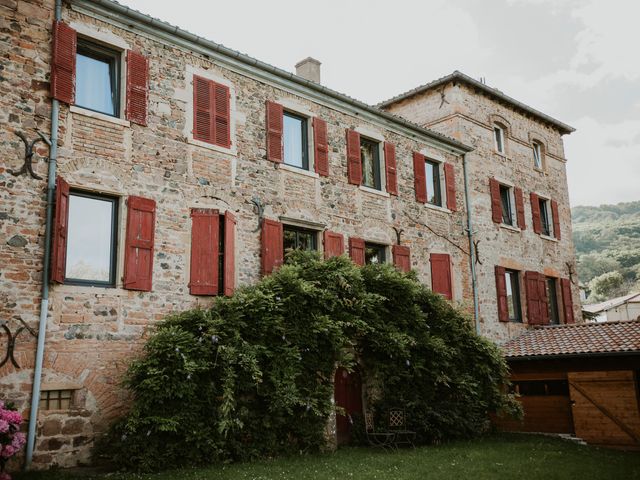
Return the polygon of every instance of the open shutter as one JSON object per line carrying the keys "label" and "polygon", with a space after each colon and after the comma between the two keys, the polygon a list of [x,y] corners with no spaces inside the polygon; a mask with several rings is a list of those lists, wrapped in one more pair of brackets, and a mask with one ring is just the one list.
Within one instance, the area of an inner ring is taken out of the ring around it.
{"label": "open shutter", "polygon": [[194,75],[193,80],[193,91],[194,97],[193,106],[194,110],[193,131],[193,138],[204,142],[213,143],[214,139],[213,130],[214,130],[213,113],[213,102],[210,81],[204,78]]}
{"label": "open shutter", "polygon": [[416,201],[423,203],[427,202],[426,173],[425,160],[425,156],[415,151],[413,154],[414,178],[414,185],[415,189]]}
{"label": "open shutter", "polygon": [[266,275],[270,274],[283,264],[284,259],[283,244],[283,227],[282,223],[273,220],[263,219],[262,228],[262,253],[261,257],[262,263],[262,274]]}
{"label": "open shutter", "polygon": [[235,242],[236,220],[235,216],[228,210],[224,215],[224,240],[223,244],[224,252],[223,263],[224,279],[223,283],[224,295],[231,296],[235,289]]}
{"label": "open shutter", "polygon": [[498,181],[491,177],[489,181],[491,201],[492,217],[493,222],[498,224],[502,223],[502,207],[500,195],[500,185]]}
{"label": "open shutter", "polygon": [[522,230],[526,229],[525,213],[524,206],[524,199],[522,189],[518,187],[514,187],[514,193],[516,208],[516,214],[518,227]]}
{"label": "open shutter", "polygon": [[403,272],[407,272],[411,270],[410,249],[408,246],[397,245],[393,245],[392,248],[393,263],[397,269]]}
{"label": "open shutter", "polygon": [[326,121],[317,117],[313,117],[314,150],[315,172],[322,176],[329,176],[329,158],[328,149],[327,126]]}
{"label": "open shutter", "polygon": [[525,274],[525,287],[527,302],[528,323],[531,325],[537,325],[542,323],[542,318],[540,308],[540,302],[538,284],[538,272],[527,271]]}
{"label": "open shutter", "polygon": [[267,101],[266,106],[267,141],[267,159],[280,164],[283,160],[283,109],[282,105],[271,101]]}
{"label": "open shutter", "polygon": [[126,105],[125,114],[127,119],[135,123],[147,126],[148,90],[148,81],[149,77],[148,68],[148,59],[142,55],[128,49],[126,58],[127,64],[126,89]]}
{"label": "open shutter", "polygon": [[496,266],[495,269],[496,285],[497,297],[498,315],[499,321],[504,322],[508,322],[509,320],[508,306],[506,282],[505,268],[500,266]]}
{"label": "open shutter", "polygon": [[344,252],[344,239],[342,234],[337,233],[325,230],[323,234],[324,240],[324,255],[325,259],[327,259],[336,256],[341,256]]}
{"label": "open shutter", "polygon": [[571,283],[568,278],[561,279],[561,284],[563,303],[564,320],[566,324],[571,324],[575,322],[573,306],[573,300],[572,296]]}
{"label": "open shutter", "polygon": [[231,147],[230,130],[230,90],[228,86],[213,82],[212,84],[214,102],[214,144],[227,148]]}
{"label": "open shutter", "polygon": [[361,266],[365,264],[365,243],[363,239],[359,238],[351,237],[349,240],[349,252],[351,260],[357,265]]}
{"label": "open shutter", "polygon": [[191,242],[190,280],[189,287],[191,295],[217,295],[219,291],[219,234],[220,230],[218,210],[213,209],[195,208],[191,210],[192,227]]}
{"label": "open shutter", "polygon": [[55,217],[53,227],[53,243],[51,253],[51,280],[58,283],[63,283],[65,279],[68,226],[69,202],[69,195],[70,191],[69,184],[61,177],[56,177],[55,204]]}
{"label": "open shutter", "polygon": [[456,211],[457,209],[456,193],[455,180],[455,172],[453,164],[445,163],[444,168],[446,191],[446,200],[447,208],[452,211]]}
{"label": "open shutter", "polygon": [[542,274],[538,274],[538,291],[540,304],[540,308],[541,324],[545,325],[549,324],[549,310],[547,290],[547,285],[546,276]]}
{"label": "open shutter", "polygon": [[542,232],[541,220],[540,211],[539,198],[537,194],[530,192],[530,200],[532,212],[532,221],[533,229],[536,234],[541,234]]}
{"label": "open shutter", "polygon": [[354,130],[346,129],[347,149],[347,159],[348,181],[351,184],[360,185],[362,181],[362,168],[360,148],[360,134]]}
{"label": "open shutter", "polygon": [[55,21],[53,25],[53,38],[51,84],[51,96],[60,101],[72,105],[75,101],[76,48],[77,50],[77,35],[75,30],[65,23],[60,21]]}
{"label": "open shutter", "polygon": [[389,194],[396,195],[398,194],[397,179],[397,171],[396,160],[395,145],[385,141],[384,146],[385,162],[386,184],[386,189]]}
{"label": "open shutter", "polygon": [[559,240],[561,239],[560,221],[559,216],[558,203],[554,199],[550,201],[551,206],[553,226],[553,233],[555,238]]}
{"label": "open shutter", "polygon": [[156,204],[154,200],[134,196],[130,196],[127,201],[128,208],[125,247],[124,284],[125,289],[145,291],[151,291],[152,285],[154,238]]}
{"label": "open shutter", "polygon": [[441,294],[450,301],[453,298],[452,293],[451,266],[450,256],[447,254],[440,254],[432,253],[430,256],[432,284],[432,290],[437,293]]}

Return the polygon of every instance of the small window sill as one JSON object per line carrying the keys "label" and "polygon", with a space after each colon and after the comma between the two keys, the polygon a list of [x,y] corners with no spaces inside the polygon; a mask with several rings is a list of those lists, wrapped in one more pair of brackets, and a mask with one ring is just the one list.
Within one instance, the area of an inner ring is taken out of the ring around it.
{"label": "small window sill", "polygon": [[387,198],[391,197],[390,196],[390,194],[386,192],[372,188],[366,186],[360,185],[359,188],[360,190],[365,192],[371,194]]}
{"label": "small window sill", "polygon": [[234,143],[231,144],[231,147],[228,148],[194,139],[190,134],[187,138],[187,143],[204,148],[210,150],[235,156],[237,156],[237,151]]}
{"label": "small window sill", "polygon": [[97,112],[80,107],[75,105],[70,105],[70,113],[78,114],[83,116],[101,120],[118,125],[126,127],[131,127],[130,121],[120,118]]}
{"label": "small window sill", "polygon": [[540,237],[545,240],[552,242],[559,242],[559,240],[558,239],[547,235],[541,234]]}
{"label": "small window sill", "polygon": [[500,227],[504,229],[512,232],[519,233],[521,232],[521,229],[512,225],[502,223],[501,222]]}
{"label": "small window sill", "polygon": [[546,171],[543,169],[535,167],[533,167],[533,170],[541,174],[545,174],[546,176]]}
{"label": "small window sill", "polygon": [[285,164],[285,163],[278,164],[278,169],[294,173],[300,175],[316,179],[319,178],[319,174],[305,169]]}
{"label": "small window sill", "polygon": [[440,206],[432,204],[427,202],[423,205],[427,208],[441,213],[451,214],[453,212],[452,211],[445,207]]}

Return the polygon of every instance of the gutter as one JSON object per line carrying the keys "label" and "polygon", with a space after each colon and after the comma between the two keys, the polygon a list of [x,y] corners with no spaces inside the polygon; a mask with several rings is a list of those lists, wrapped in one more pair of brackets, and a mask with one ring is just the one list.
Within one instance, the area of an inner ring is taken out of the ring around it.
{"label": "gutter", "polygon": [[462,155],[463,165],[464,188],[465,200],[465,204],[467,219],[467,225],[466,229],[468,238],[470,256],[469,254],[474,311],[474,323],[476,334],[480,335],[479,312],[479,300],[476,273],[476,254],[474,242],[474,235],[471,211],[471,205],[469,191],[467,160],[467,155]]}
{"label": "gutter", "polygon": [[[59,101],[52,97],[51,114],[51,124],[50,149],[48,169],[45,235],[44,239],[45,243],[43,265],[41,302],[34,373],[32,389],[31,405],[29,417],[25,465],[25,469],[29,469],[32,463],[34,450],[39,402],[41,391],[41,385],[47,323],[49,296],[49,282],[51,247],[51,236],[54,198],[57,162],[58,133],[59,119]],[[61,20],[61,14],[62,0],[55,0],[55,14],[54,19],[57,21]]]}

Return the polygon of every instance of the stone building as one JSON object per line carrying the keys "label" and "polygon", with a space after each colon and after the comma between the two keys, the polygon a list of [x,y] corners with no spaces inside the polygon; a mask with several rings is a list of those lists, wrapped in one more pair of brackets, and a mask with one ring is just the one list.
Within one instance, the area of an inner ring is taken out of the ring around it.
{"label": "stone building", "polygon": [[[414,269],[426,285],[473,312],[481,332],[501,342],[532,323],[547,322],[546,278],[555,278],[556,322],[578,320],[577,287],[570,283],[574,261],[561,135],[572,129],[458,73],[374,108],[321,85],[318,61],[303,59],[294,75],[107,0],[69,0],[56,11],[54,0],[0,0],[3,59],[0,72],[0,261],[0,336],[0,397],[11,400],[29,417],[39,347],[43,363],[35,429],[34,464],[68,466],[86,462],[94,437],[126,407],[127,397],[118,384],[128,362],[139,350],[153,324],[172,312],[210,304],[216,295],[231,294],[236,286],[252,283],[281,264],[286,248],[313,248],[328,256],[347,253],[358,263],[390,261],[402,270]],[[494,224],[502,190],[506,187],[513,211]],[[55,140],[51,152],[43,139],[25,163],[23,133],[28,143],[41,137]],[[56,194],[50,236],[46,228],[48,191]],[[37,346],[38,323],[46,327]],[[540,164],[533,165],[533,148],[537,148]],[[50,242],[51,265],[44,261]]]}

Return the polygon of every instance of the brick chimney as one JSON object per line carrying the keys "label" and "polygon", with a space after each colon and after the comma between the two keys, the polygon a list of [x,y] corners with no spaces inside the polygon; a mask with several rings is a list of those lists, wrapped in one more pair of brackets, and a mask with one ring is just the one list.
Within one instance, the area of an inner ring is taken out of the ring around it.
{"label": "brick chimney", "polygon": [[320,84],[320,68],[321,62],[311,57],[307,57],[299,62],[295,65],[297,75],[310,81]]}

